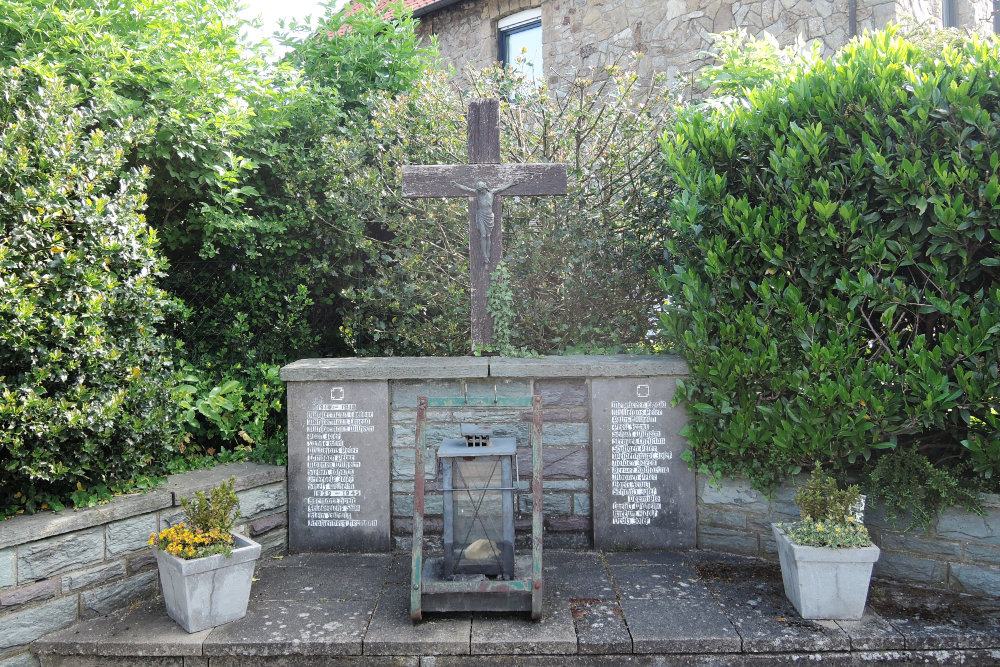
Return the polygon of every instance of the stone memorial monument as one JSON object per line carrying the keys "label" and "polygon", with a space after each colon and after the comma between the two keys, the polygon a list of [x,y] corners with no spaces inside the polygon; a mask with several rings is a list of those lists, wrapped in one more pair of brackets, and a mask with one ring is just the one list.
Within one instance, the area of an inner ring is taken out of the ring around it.
{"label": "stone memorial monument", "polygon": [[288,478],[289,498],[289,548],[293,551],[384,551],[390,548],[388,383],[384,382],[346,381],[348,382],[292,382],[288,384],[289,446]]}
{"label": "stone memorial monument", "polygon": [[679,456],[688,446],[678,432],[686,420],[684,406],[670,406],[675,389],[675,381],[664,378],[596,378],[592,380],[593,514],[595,548],[691,548],[695,546],[696,522],[695,474]]}

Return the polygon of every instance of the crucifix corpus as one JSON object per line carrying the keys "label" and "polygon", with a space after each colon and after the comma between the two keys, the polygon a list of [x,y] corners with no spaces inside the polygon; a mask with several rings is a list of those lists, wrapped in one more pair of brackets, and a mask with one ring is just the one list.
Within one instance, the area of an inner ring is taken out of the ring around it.
{"label": "crucifix corpus", "polygon": [[567,193],[566,165],[542,163],[500,164],[499,117],[499,99],[472,100],[467,113],[468,143],[468,165],[426,165],[406,166],[402,168],[403,197],[417,198],[465,196],[469,198],[469,238],[471,289],[471,326],[473,351],[493,343],[493,321],[487,310],[487,298],[491,276],[502,256],[501,196],[563,195]]}

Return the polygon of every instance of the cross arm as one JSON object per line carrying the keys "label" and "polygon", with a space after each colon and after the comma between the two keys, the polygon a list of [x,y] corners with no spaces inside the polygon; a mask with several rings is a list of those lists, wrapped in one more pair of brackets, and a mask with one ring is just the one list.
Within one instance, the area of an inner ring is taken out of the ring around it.
{"label": "cross arm", "polygon": [[477,181],[483,181],[492,189],[507,183],[514,184],[496,194],[501,196],[561,195],[567,193],[567,177],[565,164],[535,163],[514,164],[422,165],[402,166],[403,196],[413,198],[442,197],[471,197],[472,193],[455,186],[454,182],[471,188]]}

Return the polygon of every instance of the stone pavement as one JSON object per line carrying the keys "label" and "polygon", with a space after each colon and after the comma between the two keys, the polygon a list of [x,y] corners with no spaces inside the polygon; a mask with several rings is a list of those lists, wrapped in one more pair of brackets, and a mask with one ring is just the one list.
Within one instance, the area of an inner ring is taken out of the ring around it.
{"label": "stone pavement", "polygon": [[534,623],[525,616],[470,613],[424,616],[428,620],[412,625],[408,615],[409,554],[297,554],[261,562],[245,619],[190,635],[166,616],[161,598],[103,617],[90,620],[40,639],[33,648],[43,665],[158,665],[182,667],[250,667],[258,665],[328,665],[349,664],[445,666],[471,664],[521,665],[614,664],[772,665],[822,660],[834,664],[889,663],[1000,664],[1000,602],[874,581],[866,617],[858,622],[814,622],[801,619],[784,596],[778,564],[706,551],[672,552],[546,551],[544,557],[545,591],[544,619]]}

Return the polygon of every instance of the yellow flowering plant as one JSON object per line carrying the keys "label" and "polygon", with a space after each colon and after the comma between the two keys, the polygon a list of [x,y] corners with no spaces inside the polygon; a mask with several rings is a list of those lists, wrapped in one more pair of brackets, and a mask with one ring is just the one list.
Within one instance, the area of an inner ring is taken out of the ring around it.
{"label": "yellow flowering plant", "polygon": [[227,558],[231,555],[233,547],[232,527],[240,514],[238,507],[239,501],[234,491],[235,477],[231,477],[228,481],[211,490],[208,496],[202,491],[197,492],[193,501],[183,497],[179,500],[185,512],[187,521],[150,535],[149,544],[183,559],[193,559],[223,553]]}
{"label": "yellow flowering plant", "polygon": [[227,557],[231,556],[233,545],[233,538],[231,533],[224,533],[217,529],[206,532],[196,530],[188,527],[186,523],[179,523],[157,533],[152,533],[149,540],[149,544],[180,558],[185,559],[194,559],[222,553]]}
{"label": "yellow flowering plant", "polygon": [[792,542],[805,546],[843,548],[867,546],[871,544],[870,536],[859,515],[862,506],[859,488],[855,484],[845,489],[839,489],[835,480],[823,471],[821,465],[817,463],[808,482],[796,492],[795,501],[803,516],[799,522],[780,525]]}

